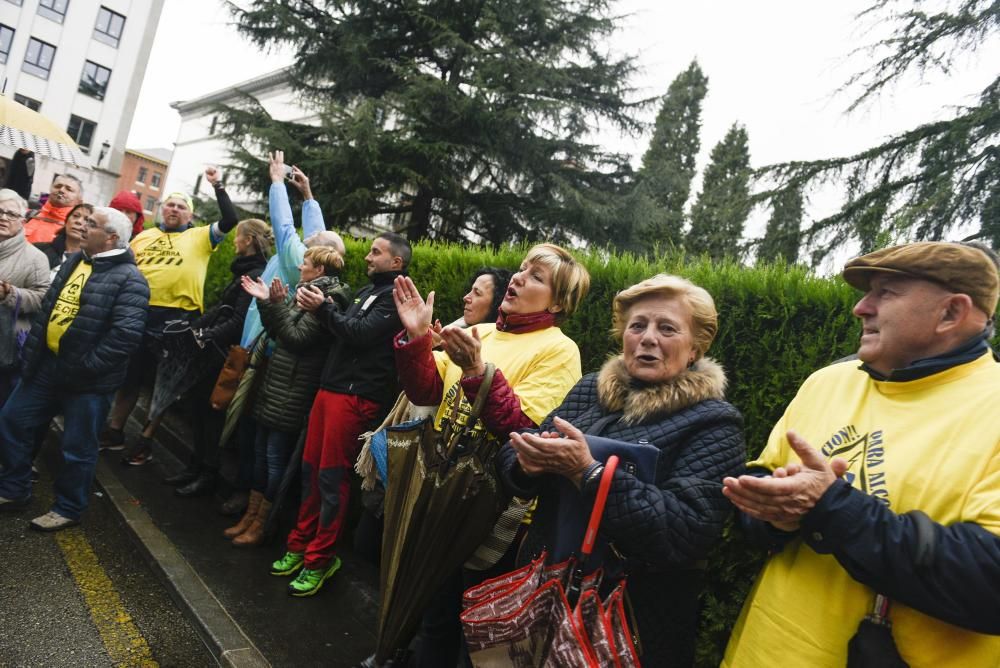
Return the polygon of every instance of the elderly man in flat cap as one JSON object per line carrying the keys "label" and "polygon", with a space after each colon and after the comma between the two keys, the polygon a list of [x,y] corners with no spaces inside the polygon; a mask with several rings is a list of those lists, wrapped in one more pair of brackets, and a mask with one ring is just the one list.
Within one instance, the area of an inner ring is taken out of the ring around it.
{"label": "elderly man in flat cap", "polygon": [[[762,455],[748,466],[749,475],[723,480],[725,494],[735,504],[749,535],[772,552],[736,624],[723,664],[728,667],[791,665],[816,667],[853,665],[961,667],[1000,667],[1000,409],[1000,369],[987,342],[998,298],[998,273],[993,259],[986,251],[965,244],[928,242],[883,249],[848,262],[843,279],[865,293],[853,310],[863,325],[857,361],[837,363],[809,376],[774,428]],[[874,664],[854,663],[858,653],[875,653]]]}

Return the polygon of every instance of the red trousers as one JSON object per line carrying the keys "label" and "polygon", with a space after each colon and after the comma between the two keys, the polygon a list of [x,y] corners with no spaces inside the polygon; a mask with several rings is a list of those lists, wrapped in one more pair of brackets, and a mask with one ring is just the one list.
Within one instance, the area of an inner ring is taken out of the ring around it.
{"label": "red trousers", "polygon": [[334,548],[345,518],[349,499],[352,469],[361,447],[358,437],[367,430],[380,411],[380,404],[358,396],[335,393],[320,389],[316,395],[310,414],[302,461],[302,498],[296,526],[287,538],[287,550],[305,554],[305,568],[318,569],[327,566],[334,557]]}

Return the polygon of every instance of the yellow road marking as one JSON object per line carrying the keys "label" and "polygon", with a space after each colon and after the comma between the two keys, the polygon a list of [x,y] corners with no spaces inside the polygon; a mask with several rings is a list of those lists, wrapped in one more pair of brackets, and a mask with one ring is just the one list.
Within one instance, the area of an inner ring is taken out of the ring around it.
{"label": "yellow road marking", "polygon": [[83,595],[91,616],[106,649],[115,666],[153,668],[158,666],[146,641],[127,612],[117,591],[101,566],[92,548],[79,528],[70,528],[57,533],[55,539],[78,587]]}

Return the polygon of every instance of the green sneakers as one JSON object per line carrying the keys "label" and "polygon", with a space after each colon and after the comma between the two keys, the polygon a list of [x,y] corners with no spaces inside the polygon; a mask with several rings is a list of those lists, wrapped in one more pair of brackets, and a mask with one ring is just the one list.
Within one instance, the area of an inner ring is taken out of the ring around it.
{"label": "green sneakers", "polygon": [[303,568],[297,577],[288,584],[288,592],[291,596],[300,597],[312,596],[318,592],[325,581],[333,575],[341,567],[341,560],[335,556],[333,560],[326,568],[314,569]]}
{"label": "green sneakers", "polygon": [[272,563],[270,574],[276,576],[287,576],[292,574],[302,566],[304,562],[304,554],[289,551],[284,554],[284,556]]}

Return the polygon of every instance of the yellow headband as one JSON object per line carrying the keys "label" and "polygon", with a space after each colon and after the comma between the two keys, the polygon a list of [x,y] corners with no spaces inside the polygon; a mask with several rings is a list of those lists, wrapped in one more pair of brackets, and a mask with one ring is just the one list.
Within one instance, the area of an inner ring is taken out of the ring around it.
{"label": "yellow headband", "polygon": [[182,200],[187,206],[189,210],[193,212],[193,202],[190,196],[185,193],[181,192],[172,192],[166,196],[163,200],[164,203],[172,198],[177,198]]}

